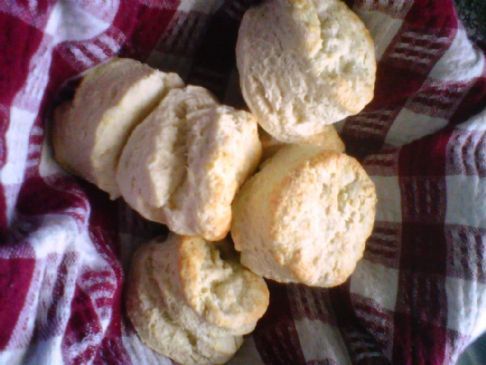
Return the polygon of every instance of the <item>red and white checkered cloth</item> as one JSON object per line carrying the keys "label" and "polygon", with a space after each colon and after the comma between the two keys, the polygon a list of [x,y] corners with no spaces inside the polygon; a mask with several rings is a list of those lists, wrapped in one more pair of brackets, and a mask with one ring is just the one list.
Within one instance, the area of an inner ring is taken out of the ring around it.
{"label": "red and white checkered cloth", "polygon": [[[345,285],[329,290],[270,283],[271,308],[230,364],[252,365],[355,364],[454,364],[462,349],[486,328],[486,57],[469,41],[450,0],[360,0],[351,4],[373,34],[379,61],[375,100],[361,113],[339,124],[349,152],[361,158],[377,186],[379,201],[376,225],[358,269]],[[164,229],[141,219],[120,200],[111,203],[107,195],[88,184],[63,173],[51,158],[48,142],[48,126],[53,106],[72,92],[74,78],[88,68],[117,54],[142,60],[164,70],[176,71],[188,82],[208,87],[225,103],[243,107],[235,66],[234,48],[239,22],[244,11],[254,0],[179,0],[99,1],[11,0],[0,1],[0,364],[171,364],[168,360],[143,346],[124,315],[122,296],[124,268],[134,247]]]}

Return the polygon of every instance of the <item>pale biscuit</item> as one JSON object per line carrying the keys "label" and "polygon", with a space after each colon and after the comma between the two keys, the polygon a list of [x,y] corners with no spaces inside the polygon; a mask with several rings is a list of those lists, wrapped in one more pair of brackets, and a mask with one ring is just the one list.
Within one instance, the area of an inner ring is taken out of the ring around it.
{"label": "pale biscuit", "polygon": [[237,64],[240,76],[240,84],[243,96],[250,110],[256,115],[261,126],[269,133],[280,141],[290,142],[323,132],[325,125],[334,123],[348,116],[358,113],[373,97],[376,67],[373,41],[363,23],[344,3],[338,0],[270,0],[246,11],[240,26],[236,50]]}
{"label": "pale biscuit", "polygon": [[178,237],[178,254],[179,270],[177,278],[180,287],[186,300],[193,309],[210,323],[226,329],[236,335],[242,335],[253,331],[257,321],[264,313],[269,303],[269,292],[263,279],[240,265],[237,258],[224,257],[221,253],[225,246],[230,247],[229,242],[219,242],[215,244],[207,244],[202,238],[186,237]]}
{"label": "pale biscuit", "polygon": [[303,144],[309,144],[318,146],[325,150],[340,152],[345,152],[345,146],[333,125],[327,125],[322,133],[299,139],[298,141],[292,140],[286,143],[277,140],[262,129],[259,130],[259,135],[262,146],[262,160],[266,160],[275,154],[280,149],[290,143]]}
{"label": "pale biscuit", "polygon": [[251,114],[224,106],[217,106],[213,97],[204,88],[189,86],[184,89],[172,90],[144,122],[135,129],[122,153],[117,174],[117,181],[123,196],[129,205],[147,219],[166,224],[171,231],[179,234],[202,237],[208,240],[215,241],[223,238],[229,231],[231,219],[231,203],[238,188],[252,171],[256,168],[261,156],[261,145],[258,138],[257,122]]}
{"label": "pale biscuit", "polygon": [[329,287],[341,284],[350,276],[363,253],[366,240],[372,232],[375,214],[376,198],[374,185],[361,166],[355,159],[344,154],[324,150],[313,145],[295,145],[282,148],[276,155],[266,161],[261,170],[244,184],[235,199],[233,207],[234,215],[231,232],[237,250],[241,252],[241,262],[255,273],[280,282],[297,282],[312,286]]}
{"label": "pale biscuit", "polygon": [[[183,237],[171,234],[165,243],[158,239],[138,249],[132,261],[126,294],[127,312],[139,336],[146,345],[182,364],[222,364],[230,359],[242,343],[242,335],[251,331],[268,306],[268,290],[263,280],[234,262],[227,262],[222,259],[215,244],[210,244],[199,238]],[[234,315],[235,322],[227,320]]]}
{"label": "pale biscuit", "polygon": [[52,134],[55,159],[67,170],[86,179],[110,194],[112,200],[120,195],[115,179],[116,167],[121,150],[133,128],[152,110],[169,89],[183,87],[183,82],[176,74],[157,71],[135,60],[115,58],[109,62],[89,70],[78,87],[73,101],[62,105],[56,110]]}

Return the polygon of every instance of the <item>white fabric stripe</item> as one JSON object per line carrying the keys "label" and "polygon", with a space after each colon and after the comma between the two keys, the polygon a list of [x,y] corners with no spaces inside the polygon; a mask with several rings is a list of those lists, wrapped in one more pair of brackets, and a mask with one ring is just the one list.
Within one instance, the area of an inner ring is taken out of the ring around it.
{"label": "white fabric stripe", "polygon": [[438,131],[447,125],[448,121],[442,118],[434,117],[428,115],[416,113],[404,107],[397,116],[389,130],[385,139],[385,142],[393,146],[400,146],[409,143],[422,137]]}
{"label": "white fabric stripe", "polygon": [[87,288],[89,291],[94,286],[100,284],[108,284],[114,287],[117,283],[116,277],[110,271],[109,275],[98,276],[94,278],[92,277],[83,280],[83,286]]}
{"label": "white fabric stripe", "polygon": [[29,5],[29,9],[32,14],[34,14],[38,11],[37,10],[38,5],[37,0],[30,0],[28,1]]}
{"label": "white fabric stripe", "polygon": [[[481,178],[477,176],[469,176],[460,175],[456,176],[446,176],[447,198],[447,203],[445,223],[469,226],[486,229],[486,211],[485,207],[486,197],[486,178]],[[474,161],[474,156],[469,157]]]}
{"label": "white fabric stripe", "polygon": [[463,335],[468,335],[472,337],[471,340],[482,334],[486,327],[486,284],[475,281],[464,280],[459,278],[447,277],[445,285],[447,300],[447,327],[458,332]]}
{"label": "white fabric stripe", "polygon": [[387,233],[380,231],[378,230],[380,229],[375,229],[373,233],[373,237],[384,241],[388,241],[394,243],[395,243],[395,238],[396,238],[395,234],[391,233]]}
{"label": "white fabric stripe", "polygon": [[105,33],[106,34],[103,34],[99,37],[99,41],[104,45],[108,47],[113,53],[116,53],[120,47],[119,43],[112,37]]}
{"label": "white fabric stripe", "polygon": [[28,350],[29,355],[27,359],[25,357],[22,362],[22,363],[26,365],[53,364],[63,364],[64,360],[62,354],[60,350],[63,338],[64,337],[59,336],[55,336],[43,341],[31,344]]}
{"label": "white fabric stripe", "polygon": [[381,117],[376,117],[374,118],[370,116],[370,117],[363,115],[359,115],[355,117],[354,116],[354,121],[358,122],[363,125],[368,126],[374,127],[375,126],[380,127],[384,122]]}
{"label": "white fabric stripe", "polygon": [[33,127],[30,133],[31,133],[32,136],[40,136],[44,135],[44,131],[41,127],[37,126],[33,126]]}
{"label": "white fabric stripe", "polygon": [[[81,6],[74,1],[70,2],[57,2],[52,11],[46,26],[44,32],[50,35],[54,38],[54,42],[58,44],[64,41],[79,41],[93,38],[108,28],[111,22],[111,19],[107,21],[102,20],[85,11]],[[110,7],[110,14],[114,17],[118,8],[118,1],[111,1],[109,5]]]}
{"label": "white fabric stripe", "polygon": [[366,165],[368,166],[372,166],[375,164],[381,165],[383,164],[387,164],[393,162],[396,156],[396,152],[391,152],[389,153],[385,153],[375,154],[370,156],[366,158]]}
{"label": "white fabric stripe", "polygon": [[36,144],[31,143],[28,147],[28,154],[34,154],[40,152],[42,148],[42,145],[38,144]]}
{"label": "white fabric stripe", "polygon": [[[93,301],[94,304],[98,299],[101,299],[112,298],[114,291],[114,287],[113,290],[106,289],[102,290],[94,290],[96,291],[89,290],[90,295],[90,299]],[[99,305],[94,305],[97,306]]]}
{"label": "white fabric stripe", "polygon": [[402,19],[393,18],[386,14],[378,11],[370,11],[355,9],[357,13],[366,25],[371,35],[375,42],[375,51],[377,60],[380,60],[390,43],[401,27],[403,23]]}
{"label": "white fabric stripe", "polygon": [[98,346],[103,338],[103,332],[97,332],[88,335],[84,337],[82,341],[72,344],[69,348],[67,352],[68,358],[72,363],[75,358],[85,352],[89,347],[94,346]]}
{"label": "white fabric stripe", "polygon": [[382,354],[377,352],[363,351],[365,352],[360,353],[355,357],[355,361],[358,362],[364,359],[373,358],[375,357],[380,358],[382,357]]}
{"label": "white fabric stripe", "polygon": [[424,33],[420,33],[412,31],[408,30],[410,31],[406,31],[401,34],[402,38],[404,38],[410,40],[423,40],[428,41],[432,43],[444,44],[448,42],[449,38],[448,37],[436,36],[432,34]]}
{"label": "white fabric stripe", "polygon": [[223,0],[181,0],[178,7],[178,11],[187,12],[191,11],[195,11],[200,12],[206,14],[210,14],[214,12],[221,4]]}
{"label": "white fabric stripe", "polygon": [[70,47],[69,46],[69,50],[77,60],[81,62],[85,67],[89,67],[94,64],[94,61],[87,55],[86,55],[84,50],[78,48],[78,46],[74,45]]}
{"label": "white fabric stripe", "polygon": [[25,168],[28,169],[36,167],[39,163],[40,159],[36,157],[37,158],[29,158],[26,163]]}
{"label": "white fabric stripe", "polygon": [[242,346],[231,360],[226,364],[231,365],[264,365],[264,362],[262,360],[254,342],[253,338],[251,336],[244,339],[244,342]]}
{"label": "white fabric stripe", "polygon": [[6,144],[8,152],[6,163],[0,170],[0,180],[3,186],[11,187],[5,191],[5,196],[7,225],[11,222],[13,216],[18,194],[20,189],[20,185],[23,180],[27,161],[27,152],[29,136],[29,131],[33,123],[36,116],[35,114],[12,106],[10,114],[10,123],[6,135]]}
{"label": "white fabric stripe", "polygon": [[0,171],[0,179],[3,185],[9,185],[20,184],[23,179],[24,166],[27,158],[27,156],[29,133],[35,118],[37,114],[12,106],[10,113],[10,123],[6,135],[7,150],[9,151],[6,163]]}
{"label": "white fabric stripe", "polygon": [[397,252],[396,247],[391,246],[384,244],[377,243],[376,241],[371,238],[368,241],[368,247],[373,251],[379,251],[383,253],[386,253],[391,254]]}
{"label": "white fabric stripe", "polygon": [[350,130],[360,132],[365,132],[369,135],[376,135],[380,136],[384,133],[379,129],[374,127],[370,127],[362,126],[359,124],[352,124],[347,128]]}
{"label": "white fabric stripe", "polygon": [[429,78],[453,82],[466,81],[479,76],[483,71],[485,67],[485,59],[483,53],[478,49],[474,48],[467,36],[465,29],[459,28],[451,45],[441,58],[435,65],[429,74]]}
{"label": "white fabric stripe", "polygon": [[371,176],[371,178],[375,184],[378,201],[377,204],[376,217],[376,221],[401,223],[402,219],[401,198],[401,191],[399,185],[398,176]]}
{"label": "white fabric stripe", "polygon": [[420,46],[422,45],[407,44],[401,43],[396,45],[394,49],[398,51],[404,52],[411,51],[411,50],[420,53],[434,55],[438,52],[436,51],[438,50],[429,48],[428,45]]}
{"label": "white fabric stripe", "polygon": [[39,166],[39,172],[40,176],[45,178],[51,176],[60,174],[64,174],[64,172],[56,162],[52,154],[52,149],[50,145],[50,142],[48,138],[44,138],[43,143],[41,156]]}
{"label": "white fabric stripe", "polygon": [[108,57],[104,50],[99,46],[93,43],[88,43],[86,46],[87,51],[96,58],[97,61],[101,61],[105,60]]}
{"label": "white fabric stripe", "polygon": [[393,52],[389,54],[389,58],[392,58],[400,60],[411,61],[411,63],[415,63],[425,65],[429,65],[431,62],[430,58],[427,58],[423,55],[406,55],[405,52],[397,51],[393,51]]}
{"label": "white fabric stripe", "polygon": [[311,320],[304,318],[305,319],[296,320],[295,323],[301,346],[306,361],[316,360],[329,358],[334,360],[340,365],[351,365],[351,360],[349,357],[348,351],[343,341],[340,333],[338,329],[319,320]]}
{"label": "white fabric stripe", "polygon": [[350,292],[372,300],[383,309],[394,311],[395,309],[396,299],[398,287],[398,271],[395,269],[389,268],[379,264],[370,262],[367,260],[361,260],[357,265],[356,269],[351,277]]}
{"label": "white fabric stripe", "polygon": [[3,349],[0,353],[0,364],[6,364],[13,365],[22,364],[24,359],[27,348],[7,348]]}

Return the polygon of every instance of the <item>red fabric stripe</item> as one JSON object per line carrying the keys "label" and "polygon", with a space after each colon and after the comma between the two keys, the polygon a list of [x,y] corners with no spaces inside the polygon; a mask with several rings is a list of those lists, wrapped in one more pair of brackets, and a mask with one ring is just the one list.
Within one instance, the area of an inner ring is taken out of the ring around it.
{"label": "red fabric stripe", "polygon": [[[0,104],[9,108],[14,97],[17,92],[24,84],[29,71],[29,63],[32,56],[37,49],[43,37],[43,33],[36,28],[28,24],[9,14],[0,12],[0,41],[2,48],[2,57],[0,57],[0,68],[2,71],[0,75]],[[10,76],[15,75],[15,77]]]}
{"label": "red fabric stripe", "polygon": [[467,93],[471,85],[475,81],[469,82],[447,82],[435,81],[424,84],[419,92],[408,102],[407,107],[409,109],[416,113],[428,115],[440,118],[449,119],[461,100]]}
{"label": "red fabric stripe", "polygon": [[[445,163],[446,149],[451,133],[443,133],[436,136],[427,137],[404,147],[400,153],[399,177],[402,196],[402,242],[396,312],[394,319],[394,337],[393,362],[408,364],[443,364],[445,353],[447,314],[447,303],[445,291],[445,284],[447,249],[442,224],[427,224],[427,222],[442,223],[445,215]],[[417,184],[409,184],[412,179]],[[415,222],[410,224],[405,222]]]}
{"label": "red fabric stripe", "polygon": [[450,34],[450,30],[457,31],[458,24],[458,20],[454,4],[452,0],[414,0],[414,4],[406,16],[406,21],[412,26],[422,30],[425,35],[430,33],[423,30],[433,30],[432,34]]}
{"label": "red fabric stripe", "polygon": [[[123,14],[123,11],[119,11],[119,16],[125,16],[129,19],[137,21],[132,26],[131,35],[128,42],[123,46],[122,55],[141,60],[146,60],[151,52],[155,47],[161,36],[166,31],[168,26],[175,15],[179,1],[173,1],[163,7],[151,7],[142,3],[135,9],[130,5],[131,9],[126,9],[132,14]],[[115,24],[122,21],[122,19],[115,21]],[[132,13],[135,12],[136,16]]]}
{"label": "red fabric stripe", "polygon": [[413,315],[396,312],[394,320],[394,325],[395,329],[394,342],[393,364],[408,365],[443,365],[445,358],[444,353],[447,336],[447,332],[442,325],[438,326],[422,321]]}
{"label": "red fabric stripe", "polygon": [[[30,287],[32,277],[36,262],[34,258],[10,258],[6,259],[0,259],[0,288],[2,288],[2,293],[0,297],[0,350],[5,349],[12,334],[20,314],[24,307],[27,294]],[[27,251],[28,255],[34,257],[33,249],[28,245],[23,245],[21,249],[19,246],[13,248],[17,251],[20,250]]]}
{"label": "red fabric stripe", "polygon": [[293,320],[286,289],[284,285],[268,282],[270,291],[270,305],[265,315],[259,322],[253,336],[254,341],[260,355],[265,364],[278,365],[305,365],[305,358],[302,352],[297,331]]}
{"label": "red fabric stripe", "polygon": [[331,359],[325,359],[323,360],[313,360],[306,362],[306,365],[340,365]]}
{"label": "red fabric stripe", "polygon": [[445,150],[451,137],[451,131],[446,131],[440,134],[426,137],[407,145],[402,148],[399,155],[399,171],[400,177],[423,177],[425,180],[427,177],[434,176],[440,178],[444,176],[445,172],[446,155]]}
{"label": "red fabric stripe", "polygon": [[486,131],[472,130],[461,130],[457,131],[453,131],[448,145],[447,158],[447,173],[450,175],[464,175],[471,176],[486,177],[486,164],[484,164],[486,147]]}
{"label": "red fabric stripe", "polygon": [[132,364],[129,356],[125,348],[121,339],[121,335],[116,332],[113,332],[109,327],[107,334],[104,338],[93,360],[93,364],[98,365],[104,365],[108,364],[113,365],[117,365]]}
{"label": "red fabric stripe", "polygon": [[4,187],[0,184],[0,242],[2,242],[6,241],[8,230],[7,208],[7,204]]}
{"label": "red fabric stripe", "polygon": [[60,177],[53,179],[47,184],[42,178],[37,176],[30,179],[23,185],[19,195],[17,207],[18,211],[25,215],[40,215],[50,213],[64,213],[77,209],[79,213],[73,214],[74,217],[83,221],[89,209],[86,197],[80,189],[74,182],[72,178]]}
{"label": "red fabric stripe", "polygon": [[88,272],[83,276],[83,280],[94,279],[113,278],[113,273],[116,280],[115,288],[111,282],[104,282],[88,287],[91,294],[99,290],[108,290],[113,292],[112,296],[98,298],[95,302],[95,306],[109,308],[111,315],[110,323],[107,329],[102,342],[95,355],[94,359],[94,363],[103,364],[107,363],[112,364],[129,364],[130,362],[127,352],[121,341],[122,303],[123,274],[118,255],[119,244],[117,231],[119,231],[117,210],[118,204],[106,198],[106,194],[91,186],[85,189],[92,208],[92,213],[89,220],[89,229],[91,237],[99,254],[102,255],[109,264],[111,271],[106,271]]}
{"label": "red fabric stripe", "polygon": [[346,2],[349,4],[353,3],[358,8],[363,8],[367,10],[373,10],[382,12],[392,17],[402,19],[410,7],[410,6],[413,1],[402,1],[398,2],[393,0],[385,0],[387,1],[379,0],[354,0]]}
{"label": "red fabric stripe", "polygon": [[332,307],[337,324],[343,338],[346,344],[351,360],[353,364],[362,365],[374,364],[379,365],[388,365],[389,362],[382,352],[379,344],[370,332],[368,327],[366,329],[357,317],[352,303],[350,291],[350,279],[344,284],[335,288],[329,289],[329,293]]}
{"label": "red fabric stripe", "polygon": [[[0,45],[2,50],[0,60],[0,166],[0,170],[6,162],[8,152],[6,144],[6,135],[9,125],[9,115],[13,100],[18,91],[24,84],[29,71],[29,63],[32,56],[37,49],[43,37],[43,33],[33,26],[26,23],[18,18],[6,13],[0,12]],[[0,236],[5,235],[8,225],[6,214],[6,204],[5,187],[1,187],[0,192]]]}
{"label": "red fabric stripe", "polygon": [[[374,99],[366,108],[365,111],[370,111],[382,109],[393,109],[397,112],[380,121],[380,126],[374,126],[374,130],[381,129],[379,134],[370,134],[360,129],[359,117],[352,117],[347,119],[343,129],[343,138],[347,146],[347,152],[361,156],[378,151],[382,146],[387,133],[400,109],[405,105],[409,98],[416,94],[426,80],[428,74],[436,63],[449,47],[457,31],[457,21],[452,0],[447,0],[440,2],[433,0],[417,0],[413,5],[405,17],[403,25],[388,47],[378,65]],[[427,35],[430,39],[420,39]],[[437,51],[430,54],[430,50]]]}
{"label": "red fabric stripe", "polygon": [[371,333],[382,349],[388,349],[393,340],[390,336],[393,330],[393,312],[384,309],[378,306],[376,302],[372,298],[368,298],[355,294],[351,294],[352,303],[357,317],[363,326]]}
{"label": "red fabric stripe", "polygon": [[[215,13],[208,25],[205,36],[200,46],[193,57],[194,61],[187,82],[200,85],[205,87],[212,91],[220,100],[224,99],[225,94],[230,75],[235,66],[235,48],[239,26],[240,19],[235,19],[229,16],[226,12],[226,8],[231,6],[231,2],[227,2]],[[249,6],[250,1],[242,1],[242,6]],[[240,105],[245,105],[242,101]]]}
{"label": "red fabric stripe", "polygon": [[446,275],[446,255],[447,250],[443,224],[421,224],[416,222],[408,224],[403,222],[402,235],[402,239],[404,243],[402,247],[401,256],[400,269],[409,272],[413,272],[422,274],[439,275]]}
{"label": "red fabric stripe", "polygon": [[93,337],[101,333],[101,326],[98,320],[98,317],[91,303],[89,296],[77,285],[71,306],[71,313],[63,339],[62,344],[62,353],[64,361],[69,364],[83,364],[92,360],[97,350],[98,343],[91,344],[81,352],[75,351],[74,347],[78,344],[90,337]]}
{"label": "red fabric stripe", "polygon": [[304,285],[296,284],[289,284],[293,287],[289,292],[289,303],[294,320],[302,319],[303,318],[315,320],[319,320],[325,323],[336,325],[333,315],[329,312],[330,306],[330,302],[328,290],[314,287],[308,287]]}
{"label": "red fabric stripe", "polygon": [[448,247],[447,266],[447,272],[448,276],[468,280],[472,282],[477,281],[486,284],[486,229],[482,229],[473,227],[457,225],[447,225],[445,228],[445,235]]}
{"label": "red fabric stripe", "polygon": [[[5,135],[7,132],[9,125],[9,108],[5,107],[0,103],[0,168],[3,167],[6,161],[8,152],[6,142]],[[0,96],[3,91],[2,88],[3,86],[1,82],[1,74],[0,77]]]}

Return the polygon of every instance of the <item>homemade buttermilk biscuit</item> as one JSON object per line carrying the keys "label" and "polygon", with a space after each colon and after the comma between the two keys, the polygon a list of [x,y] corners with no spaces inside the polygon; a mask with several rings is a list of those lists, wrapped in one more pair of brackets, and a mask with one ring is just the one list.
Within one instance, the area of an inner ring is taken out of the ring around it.
{"label": "homemade buttermilk biscuit", "polygon": [[88,71],[77,90],[73,101],[62,105],[55,111],[55,121],[53,129],[53,143],[55,158],[63,167],[95,184],[101,189],[109,193],[112,200],[120,195],[115,180],[116,166],[120,152],[134,126],[140,122],[155,106],[169,89],[183,86],[182,80],[175,74],[157,71],[135,60],[115,58],[111,61]]}
{"label": "homemade buttermilk biscuit", "polygon": [[182,364],[221,364],[230,359],[242,343],[242,335],[251,332],[259,319],[266,311],[269,301],[269,293],[264,280],[241,266],[237,261],[223,260],[218,249],[219,244],[209,243],[200,238],[179,236],[171,234],[165,243],[156,240],[140,248],[136,253],[132,262],[126,295],[127,312],[138,334],[146,345]]}
{"label": "homemade buttermilk biscuit", "polygon": [[259,6],[249,9],[245,14],[240,26],[236,50],[237,64],[240,75],[240,84],[245,101],[264,129],[278,140],[294,143],[297,139],[323,132],[326,124],[330,124],[357,113],[372,99],[373,95],[376,67],[373,42],[367,30],[361,21],[343,2],[336,0],[269,0]]}
{"label": "homemade buttermilk biscuit", "polygon": [[[289,143],[309,144],[318,146],[325,150],[328,150],[338,152],[345,152],[345,146],[333,125],[325,126],[324,131],[318,134],[291,141]],[[275,154],[278,150],[287,145],[287,143],[281,142],[271,136],[262,129],[260,129],[259,134],[263,149],[262,156],[263,160],[267,159]]]}
{"label": "homemade buttermilk biscuit", "polygon": [[237,250],[241,252],[241,262],[255,273],[280,282],[298,282],[313,286],[330,287],[343,283],[352,273],[358,260],[362,257],[366,240],[371,233],[375,215],[376,198],[374,185],[358,162],[353,158],[337,152],[325,151],[318,147],[310,145],[285,146],[263,165],[262,170],[255,175],[243,185],[234,202],[234,216],[231,232]]}
{"label": "homemade buttermilk biscuit", "polygon": [[215,100],[205,88],[189,86],[183,89],[175,89],[170,92],[148,118],[135,129],[123,150],[118,167],[117,180],[121,192],[128,204],[147,219],[165,224],[175,233],[193,236],[200,236],[211,241],[222,239],[229,231],[231,219],[231,205],[234,195],[247,176],[256,168],[261,156],[261,145],[258,138],[257,124],[255,118],[249,113],[224,106],[217,106]]}

